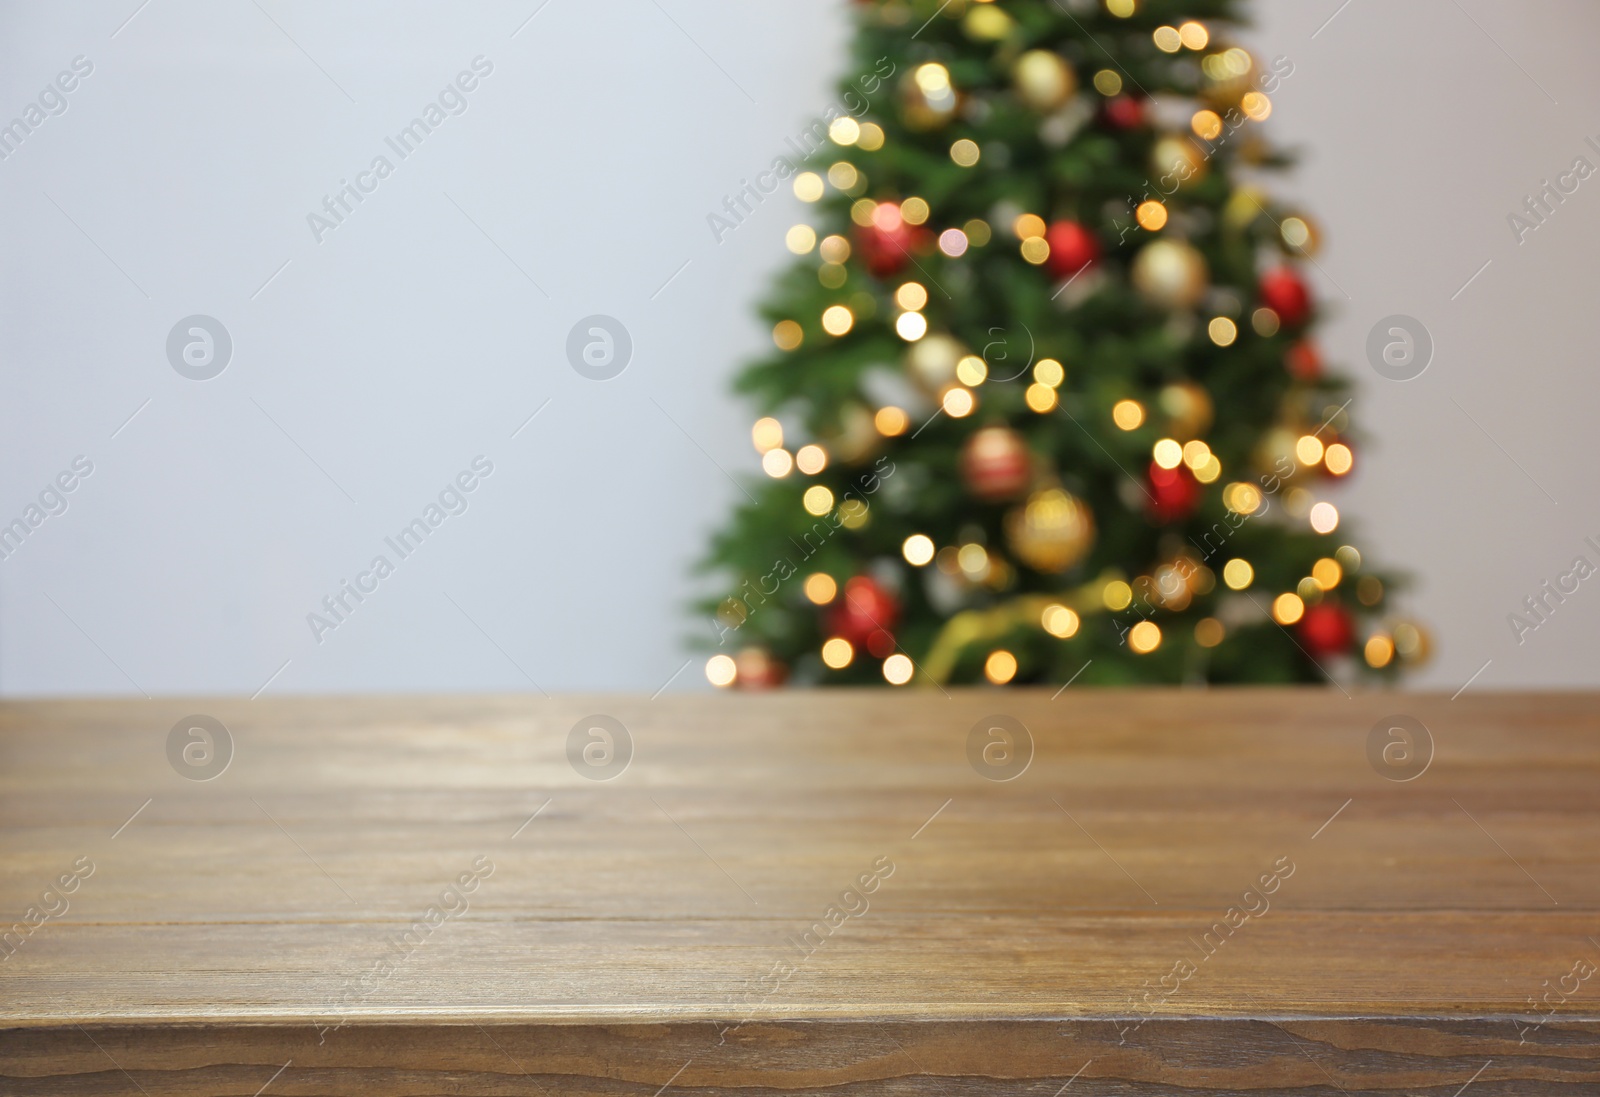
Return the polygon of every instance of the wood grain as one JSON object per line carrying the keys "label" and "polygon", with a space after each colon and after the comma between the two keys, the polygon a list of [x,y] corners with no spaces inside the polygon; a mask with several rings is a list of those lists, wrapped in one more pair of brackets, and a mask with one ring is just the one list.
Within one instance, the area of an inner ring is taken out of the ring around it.
{"label": "wood grain", "polygon": [[[0,929],[43,907],[66,908],[0,947],[0,1094],[539,1094],[772,1093],[1041,1093],[1173,1094],[1210,1091],[1317,1094],[1597,1094],[1599,1090],[1600,836],[1600,696],[1581,694],[1422,696],[1301,690],[1068,692],[987,691],[638,698],[439,698],[39,702],[0,704]],[[167,760],[167,730],[196,711],[219,718],[233,734],[234,759],[214,781],[189,781]],[[967,761],[970,729],[996,712],[1021,720],[1035,741],[1031,766],[1010,782],[987,781]],[[1387,779],[1368,759],[1369,730],[1394,712],[1420,718],[1436,742],[1431,766],[1408,783]],[[621,777],[597,783],[568,761],[568,730],[599,711],[629,728],[635,756]],[[69,895],[56,881],[91,863]]]}

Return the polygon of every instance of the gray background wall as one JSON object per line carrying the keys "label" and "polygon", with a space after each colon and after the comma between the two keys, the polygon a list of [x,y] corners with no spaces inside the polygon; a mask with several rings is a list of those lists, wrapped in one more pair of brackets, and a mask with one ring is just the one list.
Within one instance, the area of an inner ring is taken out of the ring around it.
{"label": "gray background wall", "polygon": [[[717,4],[701,0],[530,0],[476,4],[122,1],[0,7],[0,117],[12,118],[81,53],[94,71],[0,166],[0,372],[0,522],[9,522],[81,454],[95,469],[0,568],[0,690],[8,694],[473,689],[704,688],[698,665],[683,671],[688,567],[736,492],[725,474],[755,470],[746,411],[726,394],[734,365],[766,338],[747,307],[783,252],[798,203],[776,196],[718,244],[705,218],[827,105],[847,32],[843,4]],[[1506,219],[1543,180],[1568,169],[1600,128],[1600,72],[1590,55],[1600,11],[1579,1],[1527,3],[1262,2],[1252,45],[1296,65],[1275,99],[1274,137],[1304,150],[1303,167],[1278,190],[1302,200],[1326,230],[1316,288],[1338,311],[1322,342],[1361,382],[1352,411],[1371,437],[1341,507],[1373,554],[1417,576],[1406,605],[1437,632],[1439,652],[1416,686],[1476,688],[1597,684],[1600,578],[1586,585],[1519,646],[1505,618],[1600,535],[1593,471],[1600,177],[1588,181],[1519,245]],[[495,468],[454,515],[319,645],[304,618],[480,454]],[[467,101],[319,244],[305,220],[480,53],[495,66]],[[1438,345],[1429,371],[1405,384],[1380,379],[1363,362],[1367,329],[1391,312],[1421,318]],[[567,330],[592,312],[620,317],[635,344],[628,370],[602,385],[579,377],[564,360]],[[236,347],[226,371],[201,385],[176,375],[164,350],[175,322],[197,312],[221,319]]]}

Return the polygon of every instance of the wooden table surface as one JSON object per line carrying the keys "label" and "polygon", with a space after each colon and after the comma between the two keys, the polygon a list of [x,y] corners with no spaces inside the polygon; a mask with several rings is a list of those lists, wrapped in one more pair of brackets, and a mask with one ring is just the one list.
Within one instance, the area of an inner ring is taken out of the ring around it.
{"label": "wooden table surface", "polygon": [[[0,1085],[2,1094],[712,1094],[1240,1094],[1600,1094],[1600,695],[1354,695],[1311,690],[1094,692],[983,691],[530,699],[526,697],[48,702],[0,704],[0,921]],[[198,713],[220,720],[232,744],[226,770],[206,781],[229,751],[188,731]],[[1434,745],[1387,730],[1418,719]],[[1028,737],[1006,745],[998,716],[1019,722]]]}

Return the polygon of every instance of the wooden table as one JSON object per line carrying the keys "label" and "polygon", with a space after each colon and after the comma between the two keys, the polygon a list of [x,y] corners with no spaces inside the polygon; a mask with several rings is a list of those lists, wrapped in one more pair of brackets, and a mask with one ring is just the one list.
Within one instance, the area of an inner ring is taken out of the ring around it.
{"label": "wooden table", "polygon": [[[1338,691],[1104,692],[971,691],[533,700],[524,697],[0,704],[0,918],[17,921],[0,952],[0,1094],[466,1094],[1236,1094],[1600,1094],[1600,743],[1600,696],[1579,694],[1343,697]],[[1396,713],[1421,720],[1435,749],[1388,730]],[[226,770],[221,735],[192,733],[197,712],[221,721],[233,743]]]}

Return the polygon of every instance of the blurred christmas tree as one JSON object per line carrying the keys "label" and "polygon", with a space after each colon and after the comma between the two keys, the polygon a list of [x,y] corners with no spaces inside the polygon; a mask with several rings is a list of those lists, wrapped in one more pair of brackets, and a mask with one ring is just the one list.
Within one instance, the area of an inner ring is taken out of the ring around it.
{"label": "blurred christmas tree", "polygon": [[802,164],[776,166],[814,213],[786,236],[796,260],[763,305],[776,351],[745,369],[737,386],[763,405],[752,435],[767,475],[715,541],[706,566],[730,584],[703,605],[716,632],[706,673],[715,684],[994,682],[1323,682],[1360,662],[1386,675],[1424,656],[1428,640],[1413,623],[1377,624],[1388,586],[1349,541],[1327,491],[1353,468],[1345,384],[1327,373],[1308,331],[1317,313],[1299,263],[1317,250],[1317,231],[1306,215],[1278,205],[1252,181],[1284,163],[1261,135],[1274,92],[1294,71],[1287,57],[1265,63],[1226,41],[1234,0],[999,0],[888,0],[859,4],[852,74]]}

